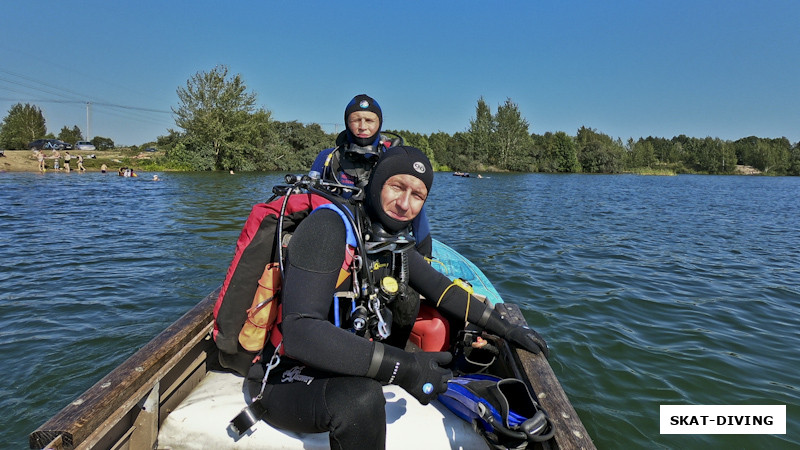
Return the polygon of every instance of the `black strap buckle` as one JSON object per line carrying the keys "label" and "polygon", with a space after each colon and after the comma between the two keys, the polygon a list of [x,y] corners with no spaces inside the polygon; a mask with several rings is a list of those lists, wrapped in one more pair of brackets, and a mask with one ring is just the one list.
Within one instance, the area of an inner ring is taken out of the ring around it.
{"label": "black strap buckle", "polygon": [[231,420],[228,428],[238,436],[242,435],[245,433],[263,417],[266,412],[266,410],[260,401],[256,400],[245,408],[235,417]]}

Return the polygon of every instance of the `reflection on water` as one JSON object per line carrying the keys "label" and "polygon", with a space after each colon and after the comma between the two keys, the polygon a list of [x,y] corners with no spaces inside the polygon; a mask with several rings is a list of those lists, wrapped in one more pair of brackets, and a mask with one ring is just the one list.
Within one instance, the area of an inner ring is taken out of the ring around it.
{"label": "reflection on water", "polygon": [[[789,447],[798,445],[798,386],[794,363],[800,343],[798,236],[794,225],[800,209],[800,178],[678,176],[674,177],[547,175],[494,175],[480,179],[437,174],[428,207],[434,236],[462,252],[481,267],[507,301],[521,305],[529,323],[547,338],[552,350],[551,364],[599,448]],[[160,182],[98,174],[0,174],[0,315],[3,321],[0,357],[3,370],[1,409],[20,413],[2,416],[0,448],[25,448],[28,433],[104,375],[222,282],[238,234],[252,204],[267,199],[280,174],[159,174]],[[658,434],[659,404],[788,404],[788,433],[784,436],[683,436]]]}

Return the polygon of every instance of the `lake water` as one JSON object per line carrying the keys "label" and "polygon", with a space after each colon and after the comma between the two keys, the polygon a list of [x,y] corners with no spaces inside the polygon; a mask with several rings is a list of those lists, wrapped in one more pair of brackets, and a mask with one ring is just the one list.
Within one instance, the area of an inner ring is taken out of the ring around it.
{"label": "lake water", "polygon": [[[485,271],[506,301],[520,305],[529,323],[547,339],[552,351],[550,362],[598,448],[797,448],[800,444],[800,231],[800,178],[681,176],[672,177],[517,174],[494,174],[482,179],[455,177],[439,173],[428,204],[434,236],[463,253]],[[148,181],[152,174],[133,179],[98,173],[0,173],[0,411],[0,448],[27,448],[27,435],[171,323],[222,282],[240,230],[252,204],[267,199],[279,174],[160,174],[161,182]],[[730,405],[787,404],[787,435],[659,435],[660,404]]]}

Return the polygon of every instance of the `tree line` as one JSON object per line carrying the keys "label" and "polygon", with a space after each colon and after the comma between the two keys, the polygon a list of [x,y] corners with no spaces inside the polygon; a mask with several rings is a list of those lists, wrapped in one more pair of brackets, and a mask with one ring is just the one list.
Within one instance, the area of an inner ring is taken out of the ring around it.
{"label": "tree line", "polygon": [[[565,173],[615,173],[665,170],[677,173],[700,173],[721,174],[736,173],[736,165],[749,165],[767,174],[782,175],[800,175],[800,144],[792,145],[786,138],[774,139],[751,137],[728,142],[717,138],[694,138],[683,135],[671,138],[650,137],[624,142],[590,128],[581,127],[574,137],[562,131],[540,135],[529,132],[529,124],[510,97],[493,112],[484,99],[479,98],[473,118],[465,131],[452,134],[442,132],[423,134],[407,130],[386,130],[402,135],[407,144],[420,148],[428,155],[438,170],[475,171],[507,171]],[[178,89],[179,106],[173,108],[179,130],[171,130],[157,141],[159,148],[165,149],[168,160],[177,167],[198,170],[229,170],[302,171],[308,168],[319,151],[334,144],[336,135],[324,132],[318,124],[305,125],[296,121],[282,122],[273,120],[269,111],[256,107],[255,94],[249,92],[240,75],[229,76],[227,67],[219,66],[208,72],[198,72]]]}
{"label": "tree line", "polygon": [[413,144],[430,150],[438,164],[459,171],[511,171],[557,173],[612,173],[662,171],[678,173],[737,174],[737,165],[751,166],[765,174],[776,175],[800,175],[800,142],[792,145],[787,138],[770,139],[753,136],[731,141],[708,137],[696,138],[682,135],[671,138],[652,137],[629,139],[625,142],[584,126],[573,137],[562,131],[540,135],[528,132],[529,124],[512,100],[508,99],[493,113],[482,97],[477,103],[476,113],[467,130],[451,135],[440,133],[425,135],[409,132],[400,132]]}
{"label": "tree line", "polygon": [[[679,173],[734,174],[738,165],[751,166],[768,175],[800,175],[800,143],[791,144],[787,138],[770,139],[752,136],[734,141],[708,137],[696,138],[682,135],[671,138],[649,137],[623,141],[584,126],[573,136],[563,131],[536,134],[529,131],[530,125],[510,98],[493,110],[481,97],[477,102],[474,117],[464,132],[423,134],[407,130],[387,130],[401,135],[407,144],[420,148],[428,155],[437,170],[470,172],[483,171],[502,171],[564,173],[611,173],[665,171]],[[173,107],[176,128],[157,138],[156,146],[165,153],[159,163],[167,170],[306,171],[320,150],[334,145],[336,134],[326,132],[317,124],[304,124],[297,121],[283,122],[274,120],[270,111],[256,105],[256,94],[249,91],[240,74],[230,74],[227,66],[218,66],[207,72],[198,72],[177,89],[178,105]],[[0,125],[0,146],[7,148],[25,148],[27,142],[47,136],[43,116],[37,106],[17,104],[13,107]],[[74,143],[81,134],[77,125],[71,129],[64,127],[57,138]],[[98,150],[113,147],[113,140],[97,137],[92,140]]]}
{"label": "tree line", "polygon": [[[71,129],[64,125],[57,135],[47,131],[46,122],[41,109],[36,105],[17,103],[10,108],[7,114],[0,123],[0,149],[27,149],[29,143],[38,139],[57,139],[70,144],[86,140],[80,128],[75,124]],[[104,150],[111,149],[116,146],[111,138],[96,136],[89,140],[97,149]]]}

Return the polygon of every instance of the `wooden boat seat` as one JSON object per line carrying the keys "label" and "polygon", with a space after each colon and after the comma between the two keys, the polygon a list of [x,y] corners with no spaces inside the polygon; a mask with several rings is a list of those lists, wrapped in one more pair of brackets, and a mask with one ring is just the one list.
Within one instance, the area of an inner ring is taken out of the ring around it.
{"label": "wooden boat seat", "polygon": [[[246,404],[246,394],[243,388],[243,378],[233,373],[210,371],[196,388],[171,412],[162,425],[158,437],[158,449],[263,449],[267,448],[308,450],[329,449],[328,433],[308,434],[291,433],[273,428],[263,421],[258,422],[250,431],[237,440],[227,428],[229,422]],[[401,388],[389,385],[385,387],[387,423],[387,449],[484,449],[488,447],[484,439],[466,422],[459,418],[438,402],[424,406]]]}

